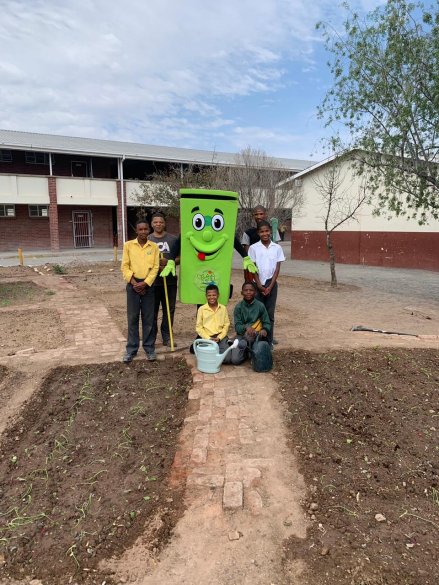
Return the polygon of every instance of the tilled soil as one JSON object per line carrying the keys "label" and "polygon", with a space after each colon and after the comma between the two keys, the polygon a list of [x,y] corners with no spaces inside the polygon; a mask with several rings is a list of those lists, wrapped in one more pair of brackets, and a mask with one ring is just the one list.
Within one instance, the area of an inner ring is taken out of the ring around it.
{"label": "tilled soil", "polygon": [[166,541],[182,511],[182,486],[168,484],[168,477],[175,453],[178,434],[183,421],[190,375],[184,360],[169,360],[165,362],[134,362],[128,366],[116,363],[57,368],[47,376],[41,388],[25,406],[15,424],[4,433],[0,452],[0,492],[2,513],[0,519],[0,578],[6,579],[30,577],[41,579],[47,584],[112,582],[110,574],[105,574],[99,566],[100,561],[121,553],[132,544],[150,522],[148,545],[156,553]]}
{"label": "tilled soil", "polygon": [[439,583],[439,445],[439,355],[437,350],[378,348],[370,350],[314,353],[300,351],[276,353],[275,371],[286,409],[286,420],[290,430],[291,446],[298,453],[301,470],[309,487],[305,507],[312,522],[305,540],[292,539],[285,544],[285,565],[302,558],[307,568],[301,578],[304,585],[430,585]]}

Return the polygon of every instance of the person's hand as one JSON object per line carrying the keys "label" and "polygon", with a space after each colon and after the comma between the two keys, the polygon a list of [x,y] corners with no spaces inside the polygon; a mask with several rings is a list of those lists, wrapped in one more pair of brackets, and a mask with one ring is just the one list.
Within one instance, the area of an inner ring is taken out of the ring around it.
{"label": "person's hand", "polygon": [[267,331],[265,329],[261,329],[260,333],[259,331],[259,336],[262,337],[267,337]]}
{"label": "person's hand", "polygon": [[251,338],[254,338],[256,336],[256,332],[252,327],[248,327],[246,330],[246,335]]}
{"label": "person's hand", "polygon": [[219,343],[220,340],[218,336],[212,336],[210,339],[215,342],[218,343]]}
{"label": "person's hand", "polygon": [[256,265],[249,256],[247,256],[243,258],[243,268],[253,274],[258,272],[257,266]]}
{"label": "person's hand", "polygon": [[169,259],[166,265],[163,269],[160,274],[160,276],[164,278],[170,275],[174,276],[176,275],[175,268],[175,261],[171,259]]}
{"label": "person's hand", "polygon": [[272,291],[272,287],[271,285],[267,287],[264,287],[264,291],[263,289],[262,293],[264,296],[268,296],[271,292]]}
{"label": "person's hand", "polygon": [[159,264],[160,268],[163,268],[167,265],[168,261],[166,258],[160,258],[160,260]]}

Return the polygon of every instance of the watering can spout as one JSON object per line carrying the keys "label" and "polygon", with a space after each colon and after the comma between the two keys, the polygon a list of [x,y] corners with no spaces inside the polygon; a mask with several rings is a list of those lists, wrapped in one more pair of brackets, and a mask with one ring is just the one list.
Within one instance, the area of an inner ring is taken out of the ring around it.
{"label": "watering can spout", "polygon": [[225,357],[232,349],[237,347],[239,342],[237,339],[232,344],[224,353],[220,354],[218,350],[218,344],[211,340],[201,339],[196,339],[193,344],[194,351],[197,361],[197,369],[202,372],[207,373],[218,373]]}

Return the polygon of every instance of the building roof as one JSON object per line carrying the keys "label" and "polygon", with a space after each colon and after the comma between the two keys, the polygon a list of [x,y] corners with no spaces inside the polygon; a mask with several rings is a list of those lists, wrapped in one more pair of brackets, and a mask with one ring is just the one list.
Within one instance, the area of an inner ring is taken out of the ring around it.
{"label": "building roof", "polygon": [[[16,150],[26,150],[91,156],[110,157],[169,162],[193,164],[202,164],[237,165],[236,154],[213,151],[208,151],[142,144],[138,143],[86,138],[5,130],[0,129],[0,148]],[[313,161],[282,158],[274,158],[280,165],[293,172],[300,171],[311,165]]]}

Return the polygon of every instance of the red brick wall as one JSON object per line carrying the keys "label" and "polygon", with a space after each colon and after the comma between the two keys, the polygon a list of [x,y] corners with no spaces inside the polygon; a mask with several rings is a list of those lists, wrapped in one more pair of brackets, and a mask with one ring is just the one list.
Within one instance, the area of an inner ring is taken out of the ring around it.
{"label": "red brick wall", "polygon": [[57,198],[56,179],[53,177],[48,177],[48,182],[49,202],[50,200],[49,209],[50,240],[51,250],[56,251],[60,250],[59,237],[59,232],[58,211]]}
{"label": "red brick wall", "polygon": [[50,249],[50,240],[49,217],[39,218],[29,218],[28,205],[15,205],[16,218],[0,218],[0,251],[10,251],[17,250],[18,246],[23,248],[24,254],[27,250],[46,249]]}
{"label": "red brick wall", "polygon": [[[16,205],[16,218],[0,218],[0,251],[15,251],[18,247],[22,247],[24,251],[29,250],[50,250],[51,244],[49,218],[29,218],[27,205]],[[113,247],[112,211],[111,207],[90,207],[58,206],[59,244],[61,249],[74,249],[72,215],[72,210],[90,210],[92,214],[92,219],[94,239],[94,247]]]}
{"label": "red brick wall", "polygon": [[[340,231],[333,233],[333,244],[337,262],[349,264],[361,264],[377,266],[424,269],[428,270],[439,271],[439,233],[429,232],[349,232]],[[328,253],[326,245],[325,233],[318,231],[292,231],[291,255],[293,259],[299,260],[328,261]]]}
{"label": "red brick wall", "polygon": [[92,211],[92,221],[94,242],[93,247],[113,247],[112,209],[108,206],[103,207],[83,206],[59,206],[58,208],[60,249],[69,249],[74,248],[72,211]]}

